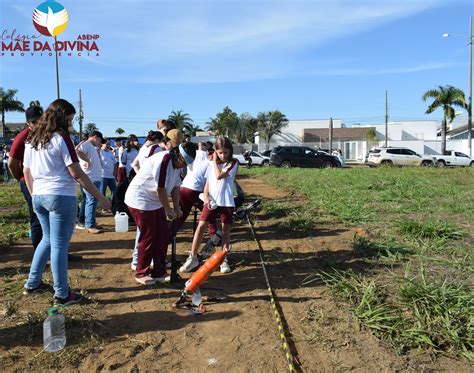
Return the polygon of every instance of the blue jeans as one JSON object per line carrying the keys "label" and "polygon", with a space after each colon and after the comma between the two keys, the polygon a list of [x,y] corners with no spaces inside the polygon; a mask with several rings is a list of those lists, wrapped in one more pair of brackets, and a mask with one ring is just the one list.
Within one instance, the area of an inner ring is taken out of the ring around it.
{"label": "blue jeans", "polygon": [[24,197],[27,202],[29,211],[30,221],[31,238],[33,246],[36,249],[40,242],[42,238],[42,232],[41,225],[33,209],[32,202],[32,198],[24,180],[20,180],[20,188],[22,193]]}
{"label": "blue jeans", "polygon": [[[79,222],[85,225],[86,228],[91,228],[96,226],[96,211],[98,200],[91,194],[81,187],[81,200],[82,198],[81,205],[79,215]],[[101,182],[99,181],[94,181],[93,184],[100,190]]]}
{"label": "blue jeans", "polygon": [[140,231],[137,225],[136,237],[134,245],[134,248],[132,256],[132,265],[134,265],[136,266],[138,262],[138,243],[140,235]]}
{"label": "blue jeans", "polygon": [[115,178],[102,178],[101,186],[100,190],[103,195],[106,196],[106,191],[107,187],[110,189],[111,193],[111,201],[113,201],[115,195],[116,187],[116,183]]}
{"label": "blue jeans", "polygon": [[54,296],[60,298],[65,298],[69,295],[69,290],[67,274],[68,266],[68,246],[73,232],[75,219],[76,215],[77,197],[73,196],[39,195],[34,195],[32,200],[34,210],[41,224],[43,235],[41,242],[35,250],[27,282],[25,284],[25,288],[33,289],[39,286],[48,258],[51,262],[51,270],[53,275],[54,287],[55,292]]}

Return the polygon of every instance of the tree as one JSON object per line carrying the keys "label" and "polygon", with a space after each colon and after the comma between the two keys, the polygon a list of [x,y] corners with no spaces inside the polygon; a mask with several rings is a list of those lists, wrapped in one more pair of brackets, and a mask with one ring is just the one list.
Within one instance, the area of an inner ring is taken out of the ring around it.
{"label": "tree", "polygon": [[84,131],[85,133],[90,134],[94,131],[98,131],[98,128],[95,123],[88,123],[85,127]]}
{"label": "tree", "polygon": [[277,110],[272,111],[259,113],[257,117],[258,127],[261,136],[266,140],[267,144],[267,151],[269,148],[270,141],[273,136],[281,133],[282,129],[288,126],[289,121],[284,114]]}
{"label": "tree", "polygon": [[430,114],[439,108],[443,108],[443,118],[441,130],[442,143],[441,144],[441,155],[446,151],[446,143],[447,121],[450,123],[455,119],[455,110],[452,106],[456,106],[467,109],[466,99],[463,91],[450,85],[439,86],[436,88],[429,90],[423,94],[422,98],[425,102],[429,98],[433,98],[434,100],[429,106],[425,113]]}
{"label": "tree", "polygon": [[253,142],[254,133],[257,131],[258,125],[257,119],[252,116],[251,114],[247,113],[242,113],[239,117],[238,125],[235,132],[234,137],[236,142],[241,144]]}
{"label": "tree", "polygon": [[202,131],[202,129],[198,126],[200,125],[186,124],[183,129],[185,133],[189,134],[191,136],[196,136],[196,134],[198,131]]}
{"label": "tree", "polygon": [[9,89],[6,91],[0,87],[0,108],[2,116],[2,138],[5,138],[6,129],[5,124],[5,113],[11,111],[25,112],[24,106],[22,102],[16,99],[16,93],[19,91],[15,89]]}
{"label": "tree", "polygon": [[41,107],[40,101],[38,100],[33,100],[32,102],[31,100],[29,105],[30,107],[35,106]]}
{"label": "tree", "polygon": [[233,138],[235,134],[238,127],[239,122],[239,118],[237,114],[231,110],[227,105],[222,112],[217,113],[215,118],[210,118],[210,120],[207,124],[210,131],[214,131],[218,135],[224,135]]}
{"label": "tree", "polygon": [[125,131],[121,128],[120,127],[116,129],[115,133],[119,135],[119,136],[123,134]]}
{"label": "tree", "polygon": [[175,128],[181,130],[185,128],[187,126],[193,125],[193,121],[189,115],[188,113],[184,113],[182,109],[177,111],[172,111],[170,115],[168,117],[167,121],[171,122],[171,125]]}

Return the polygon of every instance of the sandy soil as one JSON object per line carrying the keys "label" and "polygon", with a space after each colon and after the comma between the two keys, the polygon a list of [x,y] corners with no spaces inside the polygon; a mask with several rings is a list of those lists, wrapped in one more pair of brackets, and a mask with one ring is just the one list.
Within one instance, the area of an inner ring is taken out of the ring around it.
{"label": "sandy soil", "polygon": [[[70,248],[71,253],[84,256],[82,261],[70,263],[69,275],[72,288],[83,290],[89,301],[66,309],[68,345],[66,349],[56,355],[42,352],[42,322],[46,309],[51,305],[51,293],[26,297],[19,295],[31,261],[32,249],[27,241],[14,247],[2,249],[0,268],[4,316],[1,321],[0,342],[0,370],[5,371],[36,371],[50,369],[62,370],[139,372],[144,371],[182,371],[283,372],[288,370],[270,305],[256,244],[247,224],[236,223],[232,231],[233,251],[229,257],[233,272],[228,274],[215,273],[202,289],[203,295],[224,297],[225,301],[206,304],[206,312],[199,316],[178,313],[170,307],[182,287],[158,286],[147,288],[136,284],[129,266],[135,232],[113,233],[113,217],[105,216],[97,220],[107,231],[99,235],[90,235],[82,231],[75,231]],[[467,371],[471,368],[465,363],[442,357],[435,360],[426,355],[399,356],[367,331],[362,330],[347,310],[324,292],[324,285],[317,282],[302,286],[303,279],[314,270],[339,266],[344,268],[360,266],[349,245],[356,230],[338,226],[317,226],[309,238],[278,230],[277,221],[259,213],[255,221],[257,235],[265,251],[269,273],[290,334],[290,345],[301,370],[310,372]],[[262,197],[266,199],[292,198],[258,180],[242,179],[241,184],[249,198]],[[183,261],[191,245],[192,224],[190,220],[178,237],[178,253]],[[381,268],[364,268],[368,273]],[[48,273],[44,279],[52,281]],[[311,309],[312,318],[307,317]]]}

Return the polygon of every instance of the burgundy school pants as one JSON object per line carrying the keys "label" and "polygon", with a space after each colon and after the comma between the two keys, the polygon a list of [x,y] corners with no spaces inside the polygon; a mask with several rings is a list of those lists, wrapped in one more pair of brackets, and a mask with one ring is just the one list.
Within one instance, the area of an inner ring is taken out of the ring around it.
{"label": "burgundy school pants", "polygon": [[[177,220],[176,225],[176,231],[180,230],[190,213],[195,204],[201,212],[203,208],[203,201],[198,197],[201,192],[192,190],[184,187],[180,187],[179,200],[179,204],[183,215]],[[209,234],[212,235],[216,234],[217,229],[216,225],[214,220],[214,222],[210,222],[208,226]]]}
{"label": "burgundy school pants", "polygon": [[127,178],[126,171],[126,167],[118,167],[117,172],[116,179],[117,183],[120,183],[126,180]]}
{"label": "burgundy school pants", "polygon": [[[165,261],[168,244],[168,239],[170,236],[170,231],[164,208],[148,211],[135,209],[129,206],[128,208],[140,230],[140,234],[138,242],[138,261],[135,274],[136,278],[144,277],[148,275],[154,278],[162,277],[166,275],[166,270]],[[150,268],[152,258],[154,263],[154,269]]]}

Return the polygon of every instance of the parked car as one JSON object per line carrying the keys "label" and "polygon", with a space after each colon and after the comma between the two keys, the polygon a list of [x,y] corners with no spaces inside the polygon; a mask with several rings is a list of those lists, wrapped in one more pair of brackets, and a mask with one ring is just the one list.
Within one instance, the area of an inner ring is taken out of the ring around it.
{"label": "parked car", "polygon": [[267,157],[270,157],[270,155],[272,151],[273,150],[267,150],[263,152],[260,153],[263,155]]}
{"label": "parked car", "polygon": [[377,148],[370,151],[369,152],[367,160],[367,164],[373,166],[378,166],[383,165],[390,166],[394,165],[401,166],[432,166],[436,165],[436,158],[428,155],[421,155],[409,149],[401,147],[388,147],[386,148]]}
{"label": "parked car", "polygon": [[270,164],[276,166],[289,168],[292,167],[317,167],[322,168],[341,167],[340,161],[335,157],[324,152],[321,152],[311,148],[302,146],[278,146],[272,150],[270,158]]}
{"label": "parked car", "polygon": [[454,166],[470,166],[474,167],[474,160],[464,153],[451,150],[444,152],[444,155],[436,155],[437,163],[437,167]]}
{"label": "parked car", "polygon": [[[270,159],[269,157],[265,156],[260,153],[255,151],[251,151],[250,153],[250,157],[252,161],[252,165],[267,166],[269,165]],[[240,165],[247,165],[247,161],[244,156],[243,154],[234,154],[234,158],[237,159]]]}

